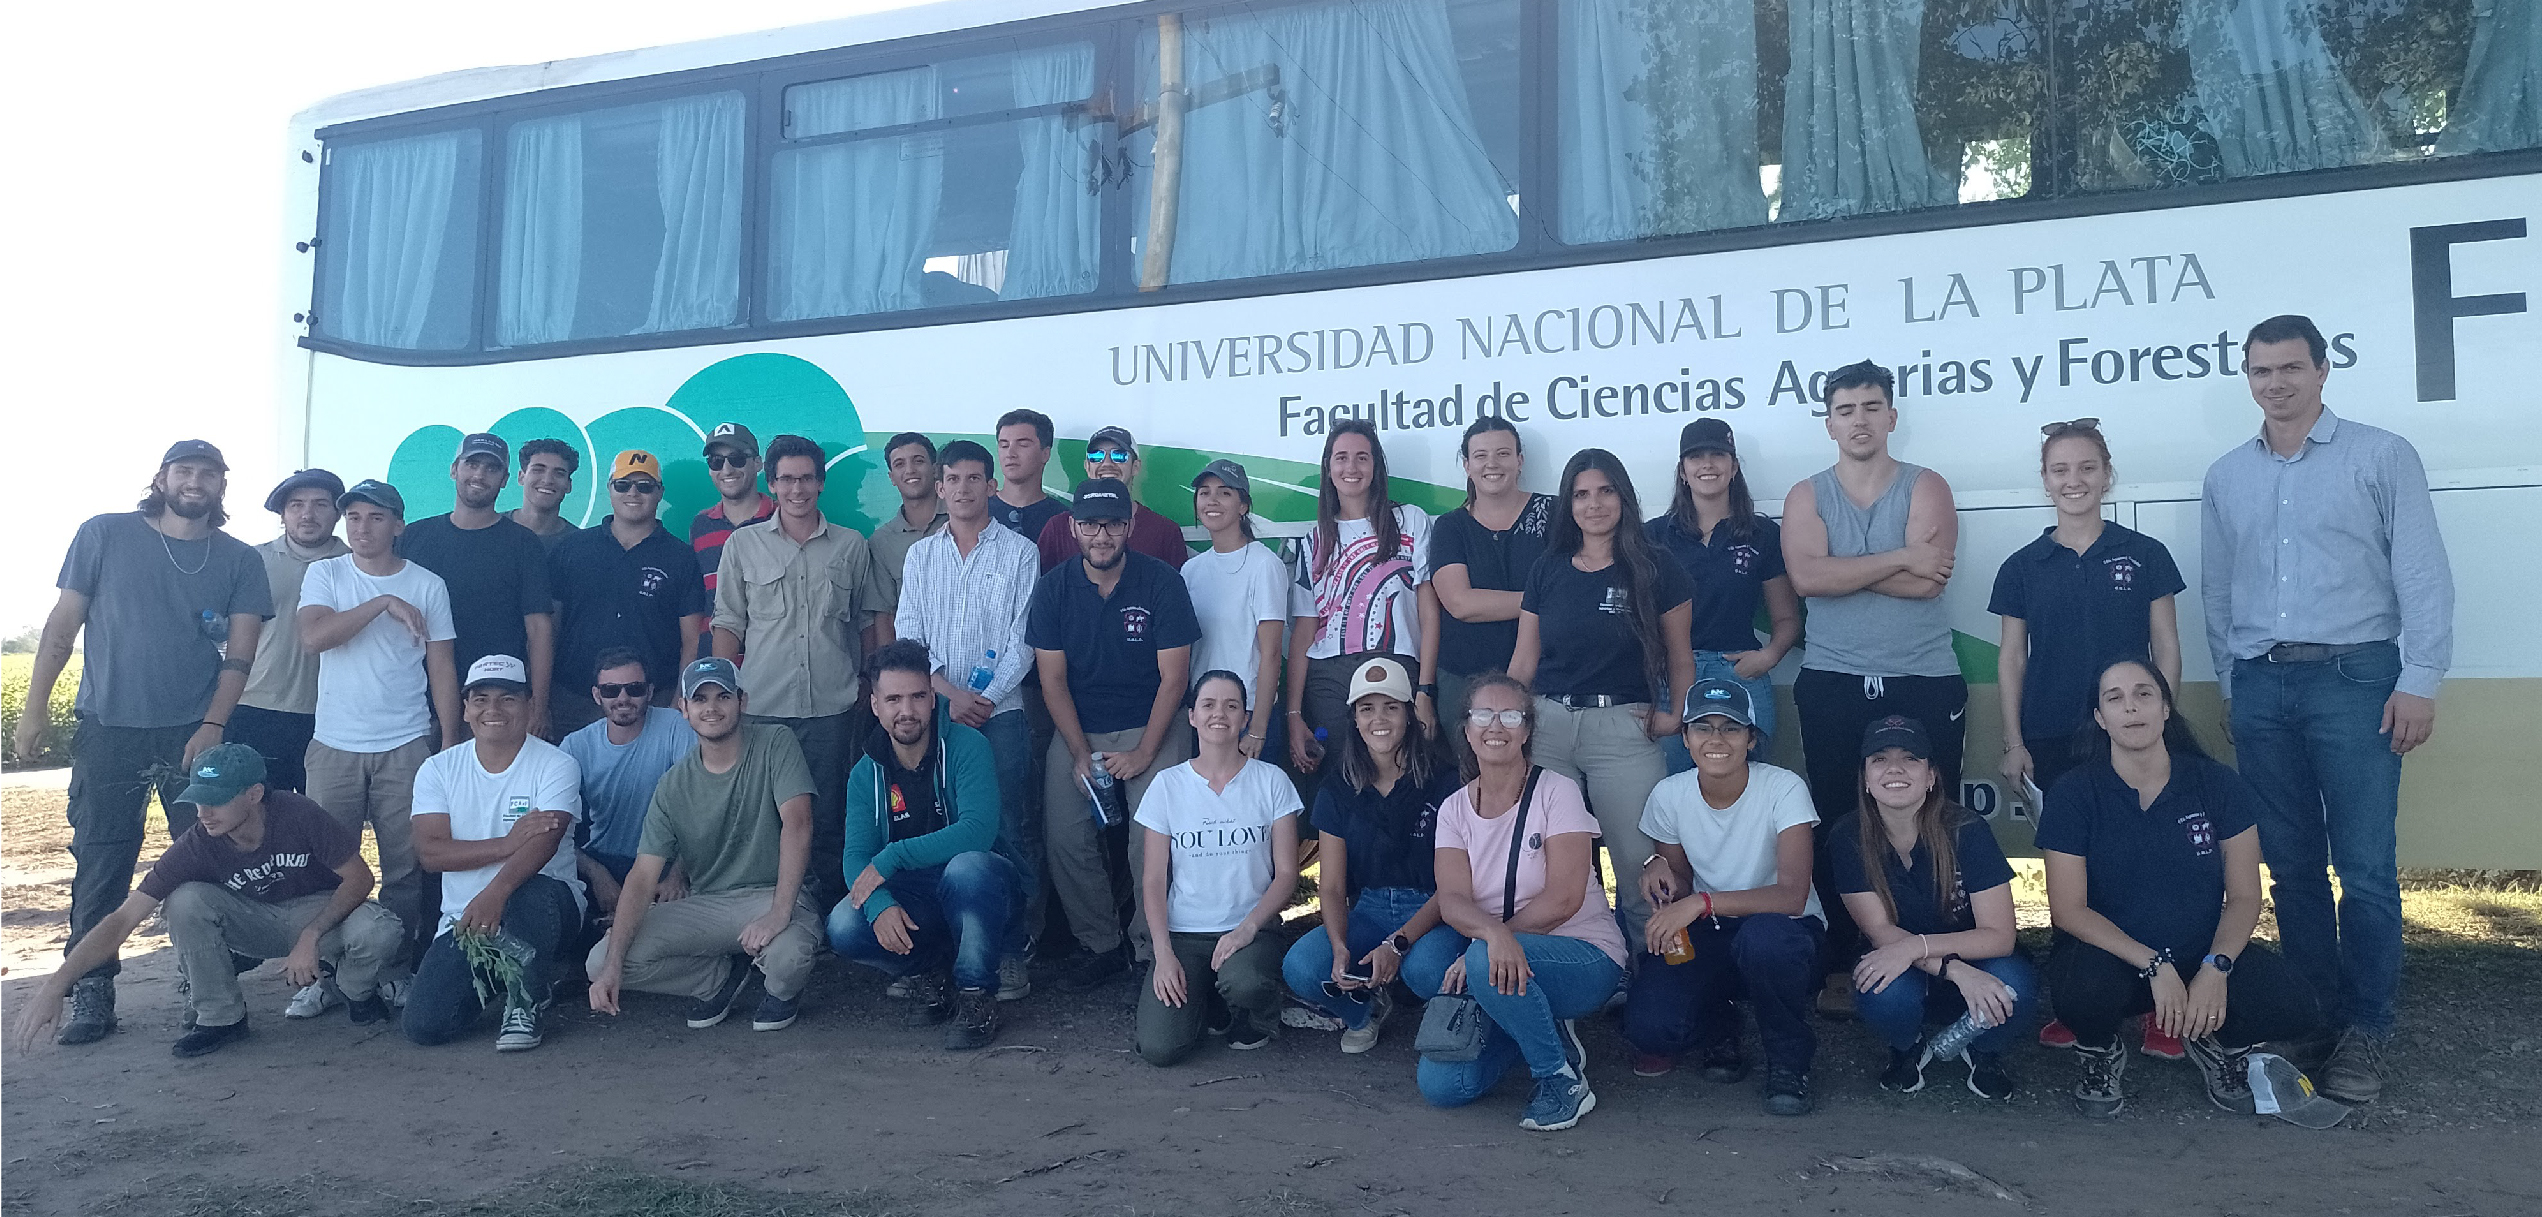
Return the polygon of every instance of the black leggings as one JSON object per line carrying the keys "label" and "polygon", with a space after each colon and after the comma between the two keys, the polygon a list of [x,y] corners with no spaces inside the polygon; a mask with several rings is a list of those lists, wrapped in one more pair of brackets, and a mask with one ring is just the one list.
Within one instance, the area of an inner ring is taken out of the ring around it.
{"label": "black leggings", "polygon": [[[2079,1045],[2098,1047],[2114,1043],[2122,1020],[2154,1010],[2151,986],[2132,966],[2099,948],[2060,932],[2055,938],[2045,969],[2055,1015],[2073,1032]],[[2214,1037],[2228,1048],[2245,1048],[2265,1041],[2300,1039],[2318,1033],[2324,1024],[2312,989],[2277,953],[2253,942],[2237,957],[2227,985],[2227,1016]],[[2175,967],[2185,978],[2196,975],[2198,947],[2185,954],[2175,947]]]}

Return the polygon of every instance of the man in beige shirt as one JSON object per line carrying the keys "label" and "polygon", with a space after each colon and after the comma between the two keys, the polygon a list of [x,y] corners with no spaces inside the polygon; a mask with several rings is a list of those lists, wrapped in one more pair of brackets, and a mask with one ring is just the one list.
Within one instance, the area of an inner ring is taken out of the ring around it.
{"label": "man in beige shirt", "polygon": [[719,566],[712,630],[715,655],[739,661],[752,721],[786,726],[800,744],[814,781],[812,873],[807,881],[820,907],[826,909],[846,894],[841,858],[845,779],[872,720],[861,693],[861,668],[882,599],[867,538],[826,520],[818,507],[827,465],[826,452],[809,438],[779,435],[766,449],[768,482],[778,506],[773,519],[738,529],[726,540]]}
{"label": "man in beige shirt", "polygon": [[884,454],[888,478],[901,497],[900,509],[878,523],[870,540],[876,573],[877,647],[896,638],[896,617],[908,554],[918,541],[945,529],[949,516],[938,493],[938,451],[933,441],[919,432],[902,432],[887,441]]}
{"label": "man in beige shirt", "polygon": [[288,476],[269,494],[264,506],[281,518],[282,534],[257,548],[269,581],[276,617],[268,623],[243,691],[231,717],[226,739],[252,746],[266,759],[269,788],[299,793],[305,790],[304,756],[314,729],[319,659],[300,646],[294,619],[309,565],[350,551],[334,533],[340,516],[334,500],[345,491],[341,480],[329,471],[309,468]]}

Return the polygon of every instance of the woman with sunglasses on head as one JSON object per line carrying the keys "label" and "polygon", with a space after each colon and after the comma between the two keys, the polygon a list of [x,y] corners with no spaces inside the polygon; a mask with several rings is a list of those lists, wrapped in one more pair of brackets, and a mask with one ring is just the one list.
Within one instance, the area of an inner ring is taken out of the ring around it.
{"label": "woman with sunglasses on head", "polygon": [[1635,882],[1653,852],[1639,825],[1652,790],[1668,773],[1659,739],[1677,730],[1675,707],[1695,683],[1691,636],[1693,584],[1674,556],[1651,542],[1640,523],[1638,498],[1619,458],[1594,447],[1575,454],[1565,466],[1547,551],[1529,574],[1509,674],[1536,690],[1536,762],[1583,785],[1619,882],[1627,935],[1640,936],[1652,910]]}
{"label": "woman with sunglasses on head", "polygon": [[1474,1059],[1454,1062],[1424,1054],[1416,1072],[1421,1095],[1435,1107],[1463,1106],[1489,1093],[1512,1067],[1524,1063],[1535,1084],[1520,1127],[1541,1132],[1569,1128],[1596,1105],[1585,1076],[1586,1057],[1572,1022],[1603,1007],[1621,979],[1626,948],[1590,859],[1598,829],[1575,780],[1532,765],[1529,755],[1538,702],[1521,682],[1497,672],[1475,680],[1464,720],[1468,780],[1440,807],[1435,839],[1436,907],[1451,929],[1471,940],[1439,980],[1439,993],[1472,995],[1487,1023]]}
{"label": "woman with sunglasses on head", "polygon": [[[1462,706],[1467,688],[1478,675],[1507,668],[1516,644],[1517,620],[1527,576],[1545,547],[1554,507],[1554,496],[1526,491],[1522,483],[1524,457],[1516,425],[1496,414],[1477,418],[1463,433],[1459,457],[1468,479],[1466,503],[1439,518],[1431,539],[1433,585],[1441,608],[1438,654],[1439,706]],[[1451,744],[1462,750],[1463,732],[1450,730]]]}
{"label": "woman with sunglasses on head", "polygon": [[1374,1047],[1392,1007],[1391,987],[1399,977],[1425,1002],[1434,996],[1443,973],[1464,949],[1464,938],[1444,925],[1437,908],[1433,838],[1438,809],[1460,786],[1460,776],[1430,730],[1413,714],[1411,678],[1398,662],[1380,658],[1364,663],[1348,689],[1355,727],[1342,736],[1314,803],[1312,822],[1317,835],[1318,899],[1323,933],[1303,933],[1287,952],[1282,974],[1292,992],[1309,1007],[1342,1023],[1341,1051],[1356,1055]]}
{"label": "woman with sunglasses on head", "polygon": [[[1084,467],[1086,480],[1117,479],[1135,491],[1142,466],[1131,431],[1119,426],[1105,426],[1094,432],[1087,443]],[[1192,554],[1178,526],[1135,500],[1127,549],[1160,559],[1179,569]],[[1041,568],[1045,573],[1082,552],[1068,515],[1064,512],[1049,518],[1036,542]]]}
{"label": "woman with sunglasses on head", "polygon": [[1353,673],[1374,657],[1391,657],[1418,675],[1413,706],[1418,717],[1434,729],[1439,607],[1430,583],[1431,517],[1419,507],[1391,500],[1385,454],[1374,424],[1359,419],[1334,423],[1323,448],[1316,531],[1308,537],[1296,580],[1303,596],[1289,646],[1287,688],[1290,759],[1301,773],[1316,770],[1327,747],[1315,737],[1320,730],[1328,739],[1352,728],[1345,695]]}
{"label": "woman with sunglasses on head", "polygon": [[[1651,541],[1677,558],[1695,585],[1691,631],[1698,680],[1732,680],[1748,690],[1757,715],[1751,731],[1758,760],[1768,754],[1776,725],[1776,705],[1770,672],[1801,639],[1800,601],[1783,566],[1779,524],[1757,511],[1738,459],[1734,434],[1727,423],[1709,416],[1689,423],[1682,429],[1674,492],[1669,511],[1644,525]],[[1695,767],[1681,739],[1674,735],[1661,742],[1672,775]],[[1754,622],[1761,604],[1771,624],[1770,637],[1762,646],[1757,644]]]}
{"label": "woman with sunglasses on head", "polygon": [[2182,1041],[2202,1072],[2210,1100],[2227,1111],[2256,1111],[2245,1058],[2262,1041],[2306,1039],[2319,1033],[2323,1021],[2313,990],[2280,956],[2251,942],[2262,909],[2256,794],[2234,770],[2208,757],[2177,713],[2171,684],[2154,663],[2141,658],[2110,663],[2097,672],[2093,718],[2102,735],[2097,757],[2056,783],[2037,830],[2056,935],[2045,970],[2056,1013],[2073,1033],[2082,1071],[2074,1099],[2085,1116],[2112,1117],[2123,1111],[2126,1055],[2117,1038],[2120,1021],[2135,1015]]}

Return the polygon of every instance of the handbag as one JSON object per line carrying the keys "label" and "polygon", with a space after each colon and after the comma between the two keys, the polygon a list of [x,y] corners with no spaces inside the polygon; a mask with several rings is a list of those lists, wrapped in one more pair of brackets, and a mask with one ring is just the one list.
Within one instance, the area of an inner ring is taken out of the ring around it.
{"label": "handbag", "polygon": [[[1469,994],[1442,994],[1433,998],[1426,1007],[1413,1047],[1424,1057],[1444,1063],[1469,1063],[1479,1058],[1491,1025],[1479,1002]],[[1531,767],[1515,811],[1502,898],[1501,919],[1505,922],[1514,916],[1517,876],[1530,807],[1541,769]],[[1489,983],[1469,976],[1467,980],[1469,991],[1475,983]]]}

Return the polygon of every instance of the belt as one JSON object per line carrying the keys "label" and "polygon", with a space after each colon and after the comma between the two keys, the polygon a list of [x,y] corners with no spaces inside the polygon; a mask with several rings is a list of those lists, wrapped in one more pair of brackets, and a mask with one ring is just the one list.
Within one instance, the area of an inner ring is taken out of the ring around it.
{"label": "belt", "polygon": [[1538,694],[1548,700],[1571,709],[1595,709],[1647,703],[1650,699],[1646,697],[1627,698],[1612,695],[1592,694],[1585,695],[1563,694]]}
{"label": "belt", "polygon": [[2335,644],[2279,643],[2257,657],[2260,661],[2279,664],[2323,662],[2360,651],[2377,643]]}

